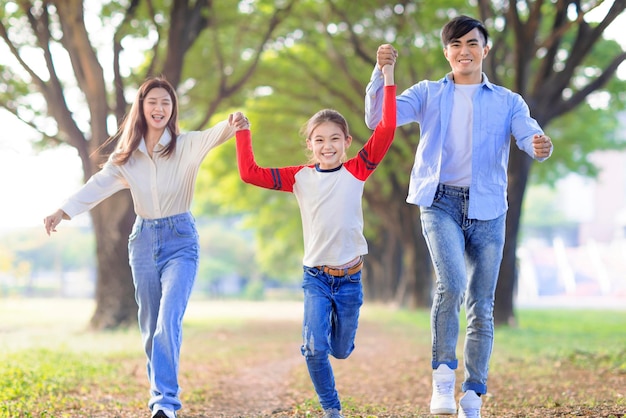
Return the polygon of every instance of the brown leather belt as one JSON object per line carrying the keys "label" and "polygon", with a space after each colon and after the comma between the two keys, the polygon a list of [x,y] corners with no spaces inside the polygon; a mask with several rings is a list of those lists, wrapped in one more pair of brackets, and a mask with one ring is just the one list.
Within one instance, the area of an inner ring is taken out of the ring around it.
{"label": "brown leather belt", "polygon": [[363,263],[363,257],[361,257],[358,263],[351,267],[342,269],[327,267],[329,266],[317,266],[315,267],[330,275],[338,277],[342,277],[348,275],[352,275],[358,272],[362,269]]}

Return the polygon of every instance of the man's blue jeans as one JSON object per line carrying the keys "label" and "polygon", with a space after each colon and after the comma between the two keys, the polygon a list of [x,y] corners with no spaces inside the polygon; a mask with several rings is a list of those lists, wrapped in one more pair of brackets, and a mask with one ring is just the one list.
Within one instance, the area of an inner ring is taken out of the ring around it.
{"label": "man's blue jeans", "polygon": [[129,257],[135,288],[135,295],[138,306],[138,322],[147,359],[147,372],[150,385],[150,399],[148,405],[152,411],[162,408],[176,411],[182,407],[179,397],[178,375],[179,359],[182,340],[182,322],[198,269],[199,255],[198,236],[194,219],[189,212],[165,218],[147,220],[137,217],[129,239]]}
{"label": "man's blue jeans", "polygon": [[360,271],[353,275],[338,277],[330,275],[314,267],[304,267],[303,283],[304,297],[303,344],[300,350],[305,357],[309,373],[323,410],[333,408],[341,410],[341,404],[335,386],[334,374],[329,359],[329,354],[338,359],[345,359],[352,353],[357,329],[360,308],[363,302],[363,296]]}
{"label": "man's blue jeans", "polygon": [[464,350],[465,380],[462,386],[462,391],[473,390],[480,394],[485,394],[489,363],[492,351],[494,330],[493,319],[493,309],[497,280],[501,262],[505,236],[505,215],[486,221],[471,219],[467,217],[470,195],[468,188],[439,185],[433,204],[429,207],[420,207],[423,234],[429,249],[437,280],[431,314],[432,348],[432,366],[434,370],[442,363],[455,370],[458,366],[456,348],[459,332],[459,312],[465,298],[467,326]]}

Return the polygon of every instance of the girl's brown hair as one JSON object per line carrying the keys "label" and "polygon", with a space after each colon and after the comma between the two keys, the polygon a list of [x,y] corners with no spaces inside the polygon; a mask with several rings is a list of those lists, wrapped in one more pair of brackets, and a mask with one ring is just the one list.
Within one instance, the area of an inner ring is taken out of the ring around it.
{"label": "girl's brown hair", "polygon": [[147,94],[154,88],[162,88],[166,90],[170,96],[172,101],[172,113],[166,127],[170,132],[172,139],[166,148],[162,151],[163,155],[168,156],[174,153],[176,145],[176,139],[179,135],[178,116],[178,101],[176,92],[173,86],[163,77],[153,77],[146,80],[139,88],[134,101],[128,113],[115,134],[108,139],[100,148],[104,148],[108,145],[115,142],[116,146],[111,158],[112,163],[118,165],[123,165],[129,160],[132,154],[138,147],[147,130],[147,122],[145,118],[143,110],[144,100]]}

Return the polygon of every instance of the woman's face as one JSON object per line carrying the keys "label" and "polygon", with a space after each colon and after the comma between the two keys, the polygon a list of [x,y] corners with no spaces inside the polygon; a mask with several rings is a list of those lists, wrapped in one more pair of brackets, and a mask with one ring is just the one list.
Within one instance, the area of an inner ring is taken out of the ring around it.
{"label": "woman's face", "polygon": [[163,131],[167,125],[171,117],[173,109],[173,101],[167,90],[161,87],[157,87],[150,90],[146,95],[143,102],[143,114],[147,124],[148,130],[152,130]]}

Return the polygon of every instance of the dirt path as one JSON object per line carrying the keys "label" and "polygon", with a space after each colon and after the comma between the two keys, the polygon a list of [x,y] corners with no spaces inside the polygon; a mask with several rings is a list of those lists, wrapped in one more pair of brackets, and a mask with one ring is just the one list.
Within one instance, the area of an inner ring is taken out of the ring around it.
{"label": "dirt path", "polygon": [[[321,415],[315,393],[309,379],[304,360],[299,350],[301,328],[299,317],[290,320],[267,323],[253,321],[236,331],[219,330],[212,335],[196,335],[186,338],[185,345],[197,345],[200,340],[208,341],[220,339],[231,347],[241,347],[245,354],[239,358],[223,364],[219,353],[212,367],[196,369],[188,381],[180,382],[183,387],[198,386],[198,380],[211,380],[214,384],[204,385],[205,391],[202,402],[184,400],[185,406],[179,416],[183,418],[244,417],[300,417]],[[427,411],[419,411],[418,405],[426,405],[431,391],[418,389],[430,384],[430,372],[417,373],[418,364],[429,363],[423,353],[428,353],[428,347],[417,348],[409,335],[403,336],[388,330],[383,330],[377,325],[362,321],[357,337],[356,349],[348,360],[332,360],[338,388],[347,416],[402,417],[423,416]],[[193,368],[194,359],[186,360],[184,354],[181,368]],[[245,344],[253,348],[245,350]],[[381,410],[381,405],[390,410]]]}
{"label": "dirt path", "polygon": [[[243,335],[238,331],[231,334],[229,344],[236,346],[250,344],[255,348],[239,359],[215,370],[214,383],[203,395],[204,401],[187,400],[179,418],[256,417],[269,417],[276,418],[322,416],[299,349],[300,325],[298,321],[245,324]],[[430,359],[428,335],[412,335],[403,331],[385,329],[374,323],[362,321],[357,338],[357,348],[348,360],[332,361],[346,417],[380,418],[395,417],[431,417],[428,410],[430,391]],[[616,392],[626,395],[626,374],[608,370],[595,372],[579,369],[565,363],[529,367],[527,376],[524,364],[507,363],[507,358],[496,360],[490,381],[490,393],[484,397],[483,418],[518,417],[622,417],[626,415],[626,406],[615,406]],[[274,336],[273,343],[267,343],[269,336]],[[459,370],[457,382],[463,378]]]}
{"label": "dirt path", "polygon": [[290,378],[295,368],[302,367],[302,359],[298,356],[294,355],[281,360],[274,360],[255,365],[240,371],[234,376],[220,378],[218,385],[222,390],[211,401],[212,416],[229,417],[277,416],[281,414],[291,417],[291,411],[297,400],[291,398],[289,394]]}

